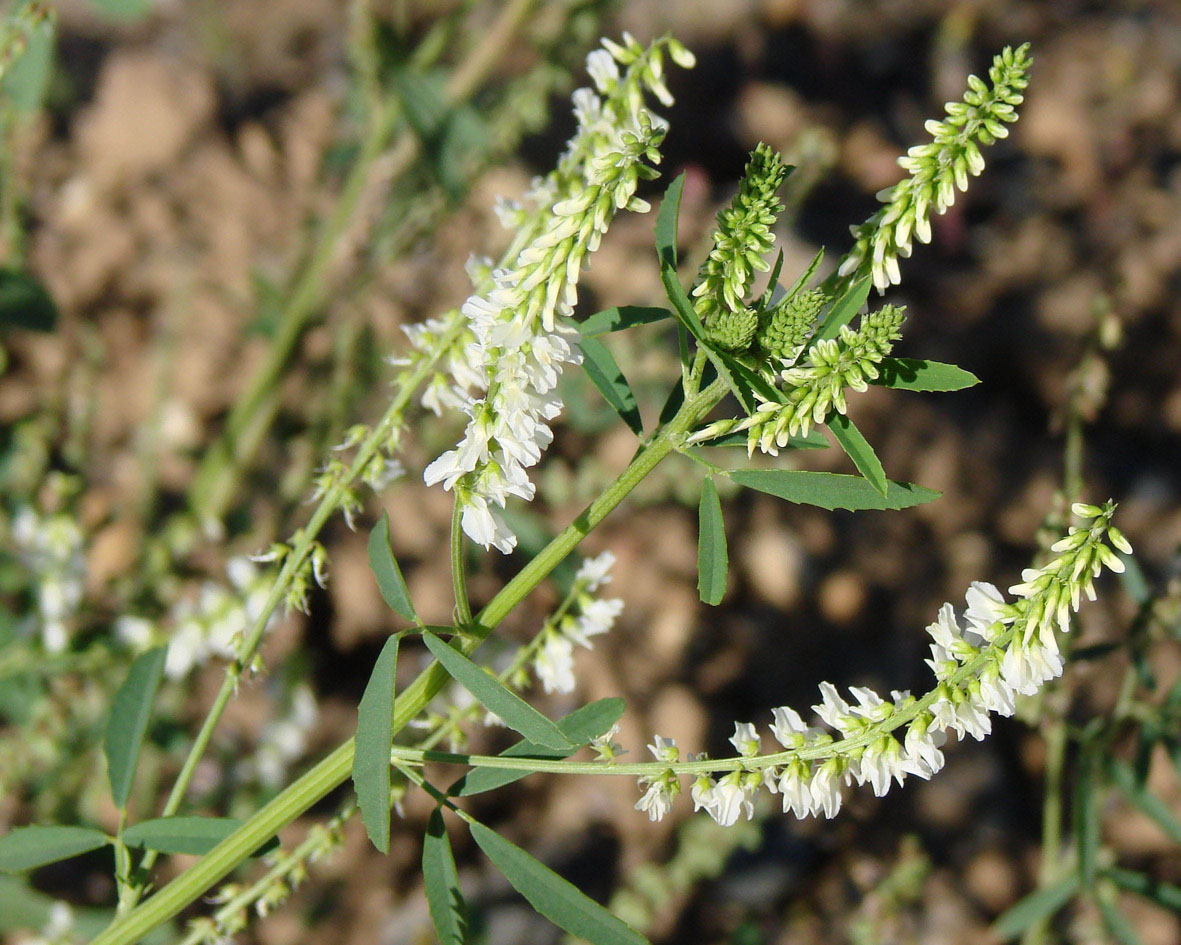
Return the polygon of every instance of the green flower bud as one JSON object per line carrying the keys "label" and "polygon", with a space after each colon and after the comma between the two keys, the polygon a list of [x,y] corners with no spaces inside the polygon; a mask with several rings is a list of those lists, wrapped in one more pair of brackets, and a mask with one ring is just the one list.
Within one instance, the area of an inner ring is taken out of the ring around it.
{"label": "green flower bud", "polygon": [[826,296],[820,289],[811,289],[791,296],[763,313],[755,338],[757,344],[768,356],[785,360],[793,359],[810,335],[817,316],[827,300]]}
{"label": "green flower bud", "polygon": [[734,310],[724,309],[717,312],[706,329],[706,339],[716,347],[732,353],[742,353],[750,347],[758,327],[758,314],[754,309],[745,307]]}

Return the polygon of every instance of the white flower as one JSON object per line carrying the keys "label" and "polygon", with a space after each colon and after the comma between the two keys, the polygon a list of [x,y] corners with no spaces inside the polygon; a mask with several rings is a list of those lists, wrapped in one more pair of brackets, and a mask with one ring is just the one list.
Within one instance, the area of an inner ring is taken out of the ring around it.
{"label": "white flower", "polygon": [[657,760],[663,762],[671,764],[676,763],[680,760],[680,752],[673,739],[655,735],[653,744],[648,746],[649,750]]}
{"label": "white flower", "polygon": [[839,812],[842,804],[841,786],[840,781],[846,773],[845,763],[842,759],[834,757],[825,761],[814,773],[810,787],[812,812],[823,812],[825,817],[831,819]]}
{"label": "white flower", "polygon": [[610,551],[605,551],[598,556],[584,560],[575,576],[575,580],[584,584],[588,592],[593,593],[603,586],[611,581],[610,571],[616,560],[615,555]]}
{"label": "white flower", "polygon": [[534,662],[534,670],[546,693],[569,693],[575,689],[575,679],[573,673],[573,644],[568,638],[556,633],[550,633],[539,650]]}
{"label": "white flower", "polygon": [[793,749],[801,747],[805,744],[811,731],[803,721],[798,712],[790,707],[785,706],[773,708],[773,722],[771,729],[773,736],[784,748]]}
{"label": "white flower", "polygon": [[813,796],[811,790],[812,775],[808,764],[797,758],[787,764],[782,770],[778,783],[778,789],[783,799],[783,813],[793,813],[799,820],[813,813]]}
{"label": "white flower", "polygon": [[661,780],[650,782],[644,795],[635,805],[635,809],[647,813],[651,821],[661,821],[672,809],[672,796],[665,782]]}
{"label": "white flower", "polygon": [[760,753],[760,738],[753,724],[749,723],[735,723],[735,733],[729,740],[739,754],[745,757],[754,757]]}
{"label": "white flower", "polygon": [[744,784],[743,772],[733,771],[721,779],[715,787],[710,804],[705,808],[720,826],[730,826],[737,822],[739,816],[745,813],[747,820],[751,819],[754,813],[753,798],[753,791]]}

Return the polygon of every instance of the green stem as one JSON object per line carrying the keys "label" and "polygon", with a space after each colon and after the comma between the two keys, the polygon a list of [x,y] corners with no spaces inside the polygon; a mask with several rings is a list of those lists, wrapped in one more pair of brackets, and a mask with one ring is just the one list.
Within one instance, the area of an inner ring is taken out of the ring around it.
{"label": "green stem", "polygon": [[464,555],[465,549],[464,534],[462,528],[462,518],[463,504],[457,491],[453,508],[450,539],[450,557],[452,580],[455,604],[455,616],[456,626],[466,628],[472,623],[472,614],[467,592]]}
{"label": "green stem", "polygon": [[[355,745],[351,737],[300,778],[291,784],[206,855],[145,902],[115,922],[93,941],[93,945],[129,945],[172,917],[212,887],[277,832],[347,780],[351,774]],[[727,389],[720,380],[688,398],[669,425],[639,452],[615,481],[537,555],[476,615],[471,634],[464,639],[462,651],[469,656],[504,617],[554,569],[659,463],[682,444],[688,432],[719,402]],[[396,699],[393,727],[395,734],[415,718],[449,681],[448,675],[436,661],[420,674]],[[306,531],[311,535],[316,516]]]}

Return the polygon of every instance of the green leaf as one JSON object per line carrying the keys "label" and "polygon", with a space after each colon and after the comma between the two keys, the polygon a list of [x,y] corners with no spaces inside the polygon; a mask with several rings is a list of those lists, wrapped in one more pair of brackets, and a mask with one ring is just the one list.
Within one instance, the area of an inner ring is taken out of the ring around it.
{"label": "green leaf", "polygon": [[685,172],[681,174],[671,182],[665,193],[660,205],[655,226],[655,239],[658,258],[662,267],[667,264],[675,270],[677,262],[677,239],[679,206],[685,181]]}
{"label": "green leaf", "polygon": [[1133,925],[1119,909],[1116,903],[1103,896],[1097,896],[1096,901],[1103,920],[1104,927],[1115,941],[1123,945],[1142,945],[1142,940]]}
{"label": "green leaf", "polygon": [[1124,571],[1120,573],[1119,577],[1126,593],[1140,606],[1146,605],[1152,597],[1152,590],[1135,556],[1117,552],[1118,556],[1125,566]]}
{"label": "green leaf", "polygon": [[1181,822],[1176,818],[1167,804],[1148,790],[1146,786],[1137,779],[1135,773],[1127,764],[1116,762],[1111,765],[1112,779],[1132,804],[1157,824],[1169,837],[1175,843],[1181,844]]}
{"label": "green leaf", "polygon": [[[622,715],[625,705],[623,699],[609,698],[593,702],[576,710],[558,721],[557,726],[576,747],[569,749],[550,749],[526,740],[517,743],[500,753],[503,757],[520,757],[559,760],[565,758],[609,729]],[[494,789],[527,777],[530,772],[480,767],[471,770],[455,781],[448,790],[450,796],[470,796]]]}
{"label": "green leaf", "polygon": [[814,505],[831,510],[839,508],[851,510],[898,510],[929,502],[939,497],[940,493],[915,485],[890,481],[885,496],[878,492],[866,479],[856,476],[819,472],[788,470],[740,470],[729,473],[731,479],[741,485],[797,503]]}
{"label": "green leaf", "polygon": [[668,298],[673,307],[672,312],[677,319],[700,344],[704,345],[704,329],[700,320],[682,286],[674,266],[663,262],[660,268],[660,277]]}
{"label": "green leaf", "polygon": [[848,324],[866,302],[872,285],[870,278],[865,277],[852,285],[841,298],[837,299],[821,319],[819,327],[809,343],[814,345],[817,341],[834,338],[838,335],[840,328]]}
{"label": "green leaf", "polygon": [[[242,822],[236,818],[189,816],[173,816],[146,820],[123,830],[122,839],[129,847],[149,849],[168,854],[204,855],[240,827]],[[279,846],[277,838],[272,838],[255,852],[255,856],[263,854]]]}
{"label": "green leaf", "polygon": [[1137,894],[1173,912],[1181,912],[1181,888],[1145,875],[1124,869],[1114,868],[1106,871],[1103,875],[1124,890]]}
{"label": "green leaf", "polygon": [[111,793],[116,806],[121,809],[126,807],[151,713],[152,705],[163,676],[167,647],[161,646],[147,651],[136,658],[129,671],[126,680],[114,696],[109,720],[105,731],[104,744]]}
{"label": "green leaf", "polygon": [[705,603],[716,607],[724,596],[728,566],[727,545],[720,499],[712,475],[704,480],[699,503],[698,580],[699,597]]}
{"label": "green leaf", "polygon": [[368,543],[368,552],[370,565],[378,584],[381,595],[388,606],[401,616],[410,621],[417,622],[418,618],[399,567],[390,547],[388,512],[384,512],[380,520],[371,531]]}
{"label": "green leaf", "polygon": [[804,288],[814,275],[822,260],[824,255],[824,250],[822,247],[814,257],[810,264],[787,292],[786,297],[791,298]]}
{"label": "green leaf", "polygon": [[19,872],[38,868],[45,865],[77,856],[104,847],[112,841],[103,831],[92,828],[77,826],[36,825],[13,829],[0,839],[0,872]]}
{"label": "green leaf", "polygon": [[452,850],[441,811],[437,807],[430,816],[423,842],[422,865],[425,890],[431,916],[441,945],[464,945],[468,925],[466,908],[459,885],[458,876]]}
{"label": "green leaf", "polygon": [[886,357],[879,364],[880,377],[870,382],[876,385],[897,389],[917,391],[946,392],[964,389],[980,383],[977,377],[953,364],[917,359],[903,359]]}
{"label": "green leaf", "polygon": [[47,18],[27,31],[27,43],[23,53],[8,69],[0,80],[0,97],[8,100],[17,112],[28,114],[35,112],[41,107],[52,74],[54,55],[54,27],[52,19]]}
{"label": "green leaf", "polygon": [[509,882],[540,914],[571,935],[586,940],[594,945],[648,945],[648,940],[529,854],[479,822],[471,822],[472,837],[495,866],[501,871]]}
{"label": "green leaf", "polygon": [[637,325],[648,324],[670,318],[672,314],[667,308],[646,306],[619,306],[606,309],[593,314],[578,325],[584,338],[623,330]]}
{"label": "green leaf", "polygon": [[480,704],[500,718],[503,723],[526,738],[546,747],[565,750],[576,747],[551,720],[506,688],[490,674],[433,634],[426,632],[423,636],[428,648],[450,676],[462,685]]}
{"label": "green leaf", "polygon": [[781,272],[784,260],[784,253],[781,248],[777,255],[776,260],[772,268],[764,291],[758,302],[758,309],[765,309],[770,303],[775,290],[778,285],[778,279]]}
{"label": "green leaf", "polygon": [[25,270],[9,267],[0,268],[0,330],[11,327],[41,332],[50,332],[55,327],[58,315],[55,303],[43,285]]}
{"label": "green leaf", "polygon": [[387,639],[379,654],[359,704],[352,777],[362,819],[371,842],[381,853],[388,853],[390,832],[390,791],[391,787],[390,754],[393,741],[393,722],[399,637],[395,635]]}
{"label": "green leaf", "polygon": [[992,933],[1002,940],[1014,939],[1031,926],[1054,915],[1073,898],[1079,888],[1079,878],[1077,873],[1072,873],[1054,884],[1038,889],[1018,902],[999,917],[992,927]]}
{"label": "green leaf", "polygon": [[[819,429],[811,429],[807,435],[802,436],[798,435],[790,437],[786,446],[780,448],[781,452],[785,450],[810,449],[824,449],[830,446],[829,441]],[[737,431],[717,438],[699,443],[699,447],[707,447],[711,448],[739,446],[745,448],[748,444],[748,431]]]}
{"label": "green leaf", "polygon": [[643,426],[635,397],[625,377],[608,349],[595,338],[584,338],[578,343],[583,355],[582,367],[605,399],[637,436],[643,437]]}
{"label": "green leaf", "polygon": [[888,483],[883,467],[872,447],[848,417],[833,410],[826,424],[839,444],[865,479],[883,496],[887,495]]}

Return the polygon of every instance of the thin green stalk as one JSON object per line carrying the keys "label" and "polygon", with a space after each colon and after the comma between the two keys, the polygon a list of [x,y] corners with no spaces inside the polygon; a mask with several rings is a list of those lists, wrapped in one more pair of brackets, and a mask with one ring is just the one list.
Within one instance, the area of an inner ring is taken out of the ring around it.
{"label": "thin green stalk", "polygon": [[[216,442],[204,455],[188,494],[189,506],[203,521],[222,519],[239,481],[239,470],[250,463],[270,427],[279,406],[278,386],[289,360],[328,291],[327,274],[342,239],[355,218],[378,160],[385,178],[398,177],[407,170],[420,152],[420,143],[413,133],[403,132],[389,151],[390,139],[401,111],[398,99],[390,97],[373,116],[371,128],[344,183],[341,194],[278,320],[279,326],[263,364],[234,405]],[[469,99],[502,55],[539,0],[511,0],[477,46],[455,70],[444,89],[444,99],[450,106]]]}
{"label": "thin green stalk", "polygon": [[453,508],[450,538],[450,559],[455,608],[455,621],[457,627],[466,628],[472,623],[472,614],[467,592],[464,555],[465,551],[464,534],[462,528],[462,514],[463,506],[457,493]]}
{"label": "thin green stalk", "polygon": [[[232,664],[228,668],[221,686],[167,798],[161,816],[171,816],[178,810],[198,765],[229,702],[236,690],[244,667],[248,665],[258,648],[271,616],[283,601],[288,589],[313,549],[317,535],[340,506],[342,498],[399,422],[403,412],[413,394],[434,368],[435,359],[427,358],[409,375],[404,378],[386,413],[359,448],[346,474],[330,487],[321,498],[307,526],[301,530],[285,560],[268,598]],[[139,867],[146,873],[156,863],[156,851],[148,851]],[[141,893],[137,892],[132,897],[133,904]]]}
{"label": "thin green stalk", "polygon": [[[195,864],[146,901],[115,922],[93,941],[93,945],[130,945],[196,900],[275,834],[348,779],[352,770],[354,743],[351,737],[277,796]],[[689,431],[719,402],[727,389],[720,380],[688,398],[671,422],[638,453],[620,476],[518,574],[476,615],[471,633],[463,639],[462,652],[469,656],[516,605],[526,597],[659,463],[682,444]],[[435,661],[401,693],[395,703],[393,729],[396,734],[415,718],[449,681],[449,676]]]}

